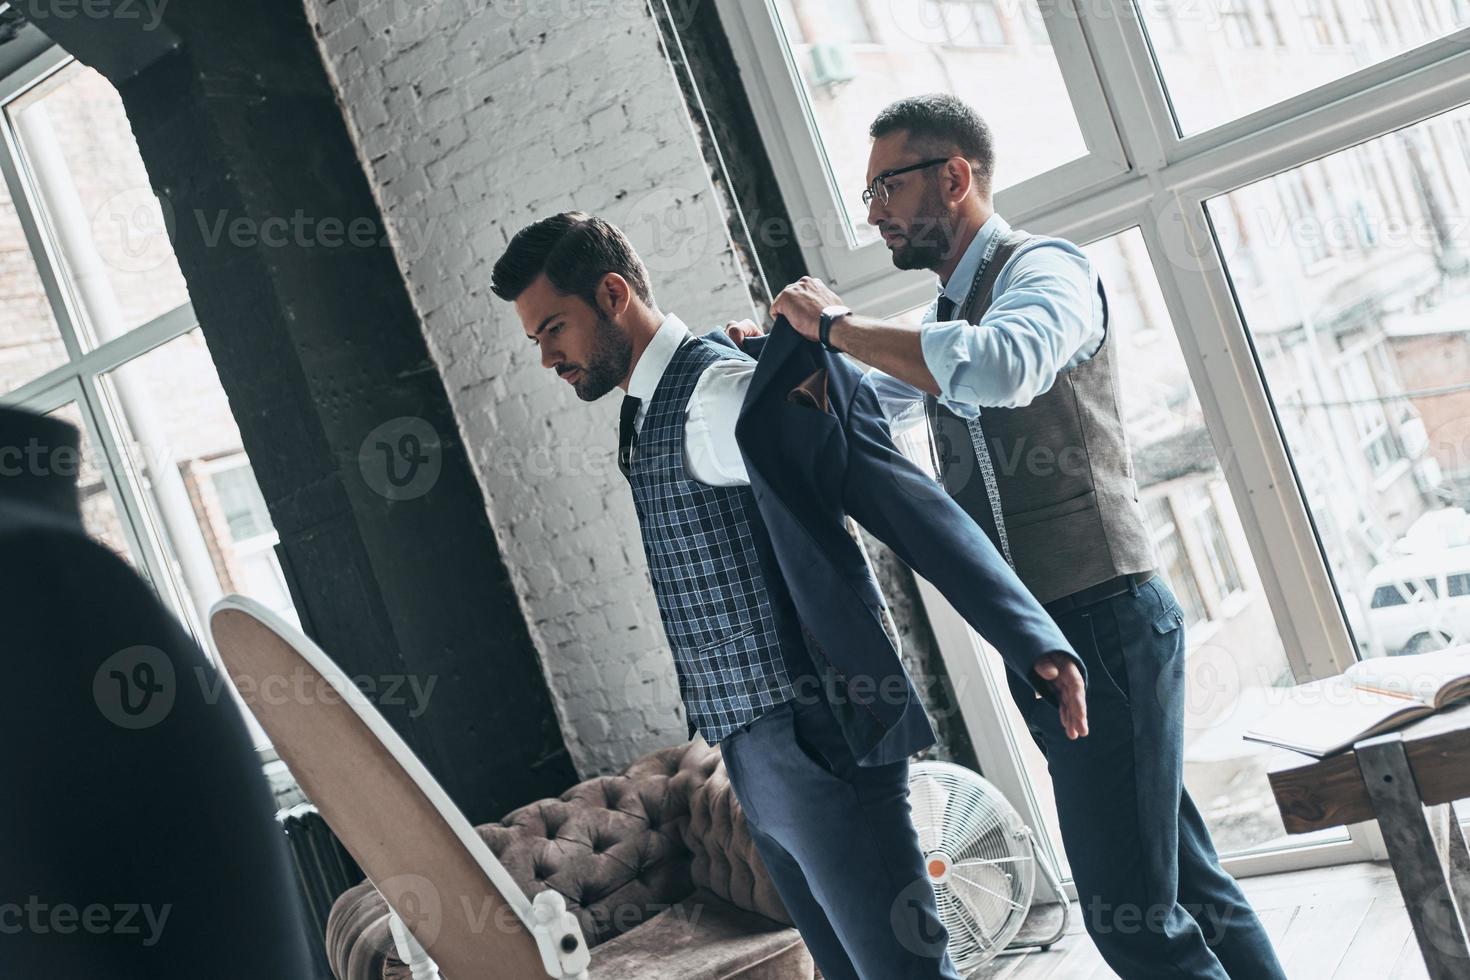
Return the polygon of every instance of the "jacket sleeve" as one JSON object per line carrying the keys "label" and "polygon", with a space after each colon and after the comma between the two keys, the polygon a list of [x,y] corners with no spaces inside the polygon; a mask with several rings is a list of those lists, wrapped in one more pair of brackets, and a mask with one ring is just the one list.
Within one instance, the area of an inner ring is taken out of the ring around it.
{"label": "jacket sleeve", "polygon": [[908,459],[893,444],[871,381],[865,377],[857,386],[845,421],[847,456],[842,490],[844,507],[853,518],[892,549],[903,562],[934,585],[977,632],[998,650],[1006,664],[1047,701],[1057,703],[1053,689],[1034,675],[1031,667],[1039,656],[1060,653],[1073,659],[1086,682],[1086,667],[1051,618],[1008,565],[988,537],[943,488]]}

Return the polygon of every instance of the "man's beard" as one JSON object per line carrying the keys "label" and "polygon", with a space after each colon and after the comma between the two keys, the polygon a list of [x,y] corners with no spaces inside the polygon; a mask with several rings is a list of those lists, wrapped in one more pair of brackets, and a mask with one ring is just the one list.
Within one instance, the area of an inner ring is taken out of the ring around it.
{"label": "man's beard", "polygon": [[610,319],[599,311],[597,324],[593,337],[593,346],[583,370],[583,375],[573,386],[580,399],[590,402],[601,398],[619,384],[622,379],[627,376],[632,357],[632,344]]}
{"label": "man's beard", "polygon": [[936,269],[948,258],[954,235],[949,215],[943,205],[937,186],[932,182],[927,185],[918,212],[910,223],[908,232],[891,250],[891,258],[895,267],[901,270]]}

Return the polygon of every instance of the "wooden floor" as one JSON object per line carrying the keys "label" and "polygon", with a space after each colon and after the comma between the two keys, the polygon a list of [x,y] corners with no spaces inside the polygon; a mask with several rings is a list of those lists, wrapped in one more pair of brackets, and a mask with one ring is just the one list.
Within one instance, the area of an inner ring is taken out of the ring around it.
{"label": "wooden floor", "polygon": [[[1427,977],[1393,874],[1386,863],[1362,863],[1243,879],[1242,886],[1271,935],[1288,977],[1294,980],[1420,980]],[[1067,936],[1049,950],[1002,955],[968,980],[1108,980],[1117,976],[1103,962],[1084,931],[1078,907],[1074,903]]]}

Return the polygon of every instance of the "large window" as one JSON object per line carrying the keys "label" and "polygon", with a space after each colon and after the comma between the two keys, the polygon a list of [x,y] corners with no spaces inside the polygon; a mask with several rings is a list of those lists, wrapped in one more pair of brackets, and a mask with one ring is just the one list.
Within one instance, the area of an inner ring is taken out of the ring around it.
{"label": "large window", "polygon": [[[166,215],[153,195],[119,98],[106,79],[57,51],[0,80],[0,174],[0,400],[65,419],[82,431],[82,453],[76,467],[87,531],[127,560],[144,576],[207,650],[202,624],[209,606],[224,592],[251,594],[293,621],[295,616],[275,552],[276,537],[193,312],[166,233]],[[265,736],[246,714],[259,745]]]}
{"label": "large window", "polygon": [[778,17],[792,59],[799,72],[808,109],[820,137],[823,153],[856,242],[876,241],[878,232],[866,223],[866,208],[861,205],[868,141],[863,109],[877,108],[911,92],[946,91],[973,99],[1002,88],[1011,92],[992,121],[998,132],[1012,131],[1028,117],[1047,117],[1053,124],[1050,140],[1009,142],[1005,166],[997,174],[997,186],[1011,186],[1087,154],[1084,135],[1071,106],[1058,62],[1050,47],[1037,41],[1047,35],[1035,0],[904,0],[871,4],[856,0],[838,4],[808,0],[781,0]]}
{"label": "large window", "polygon": [[[1470,262],[1462,227],[1470,214],[1455,202],[1470,199],[1470,176],[1462,162],[1431,151],[1430,134],[1470,122],[1470,108],[1457,110],[1309,163],[1207,202],[1210,217],[1229,212],[1233,228],[1227,273],[1250,252],[1262,274],[1248,283],[1235,282],[1235,293],[1260,362],[1361,654],[1390,655],[1442,644],[1470,632],[1456,598],[1438,590],[1438,574],[1470,571],[1470,466],[1463,437],[1470,414]],[[1308,221],[1274,234],[1269,227],[1280,186],[1312,182],[1331,195]],[[1406,174],[1407,201],[1390,214],[1373,171],[1350,162],[1381,161],[1376,173]],[[1324,265],[1319,256],[1329,247],[1338,260]]]}
{"label": "large window", "polygon": [[1181,130],[1188,134],[1228,122],[1470,27],[1470,6],[1458,0],[1221,0],[1217,3],[1200,3],[1195,0],[1152,0],[1138,3]]}
{"label": "large window", "polygon": [[[1042,197],[1062,186],[1081,186],[1124,169],[1124,153],[1106,111],[1106,100],[1086,53],[1087,44],[1069,7],[1050,0],[777,0],[768,3],[721,0],[721,16],[757,74],[772,73],[790,81],[778,101],[757,99],[757,109],[780,136],[772,156],[799,221],[794,233],[812,256],[814,273],[861,288],[865,282],[904,309],[920,302],[927,287],[920,277],[893,277],[881,241],[863,203],[871,117],[881,107],[906,95],[945,91],[989,106],[988,119],[1002,149],[994,186],[1021,190]],[[756,235],[791,235],[790,229],[756,228]]]}
{"label": "large window", "polygon": [[[1123,400],[1144,504],[1164,573],[1191,619],[1186,777],[1235,871],[1280,869],[1281,831],[1256,752],[1238,735],[1288,684],[1338,673],[1359,657],[1396,654],[1470,638],[1470,464],[1470,242],[1470,9],[1463,0],[1245,0],[1202,4],[1178,0],[1054,0],[1036,5],[1052,48],[1038,46],[1023,2],[966,5],[964,17],[938,17],[950,4],[866,3],[873,39],[859,53],[877,66],[854,71],[851,84],[817,87],[777,8],[718,0],[780,184],[797,222],[843,230],[800,241],[808,266],[858,311],[891,316],[933,299],[933,275],[898,271],[862,238],[847,176],[866,166],[868,123],[889,99],[938,89],[958,93],[992,123],[998,152],[997,210],[1016,227],[1083,243],[1109,289],[1122,345]],[[987,762],[1003,782],[1011,764],[1018,806],[1045,825],[1048,787],[1023,735]],[[1369,855],[1368,839],[1359,834],[1289,860],[1325,862]],[[973,72],[932,75],[956,58],[972,59]],[[799,13],[818,4],[791,0],[780,9]],[[968,651],[949,645],[946,663],[962,662]]]}

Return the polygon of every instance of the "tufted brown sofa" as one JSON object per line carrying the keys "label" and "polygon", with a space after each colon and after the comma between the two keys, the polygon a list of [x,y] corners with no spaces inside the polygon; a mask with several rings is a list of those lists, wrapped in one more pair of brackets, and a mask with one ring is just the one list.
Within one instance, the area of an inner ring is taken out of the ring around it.
{"label": "tufted brown sofa", "polygon": [[[597,777],[577,784],[557,798],[536,801],[476,829],[529,898],[546,888],[556,888],[578,919],[592,952],[591,980],[812,980],[815,968],[755,849],[717,749],[699,740],[649,753],[616,775]],[[397,955],[389,933],[387,906],[370,883],[364,882],[343,893],[332,908],[326,935],[327,953],[337,980],[408,980],[409,972]],[[489,963],[483,978],[502,980]]]}

